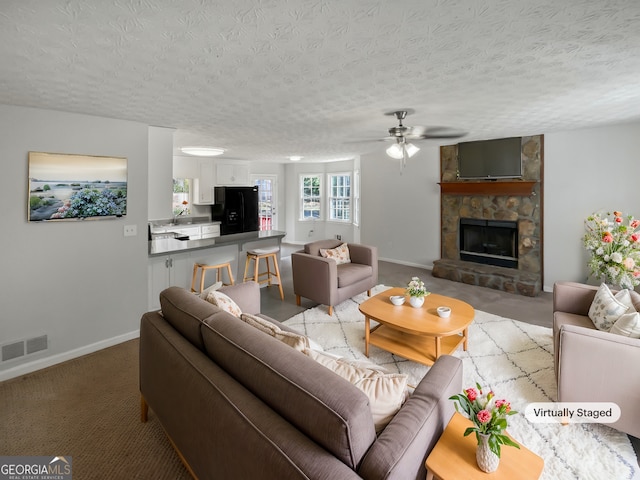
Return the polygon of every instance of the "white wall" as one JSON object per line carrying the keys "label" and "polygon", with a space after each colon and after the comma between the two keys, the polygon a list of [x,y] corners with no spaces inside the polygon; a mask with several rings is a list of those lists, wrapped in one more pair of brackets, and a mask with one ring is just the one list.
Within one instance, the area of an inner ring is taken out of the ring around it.
{"label": "white wall", "polygon": [[584,282],[589,274],[586,264],[588,258],[582,244],[584,232],[584,218],[598,210],[609,211],[618,210],[640,218],[640,199],[638,183],[640,176],[640,123],[551,133],[545,134],[544,143],[545,156],[544,175],[544,289],[551,292],[554,282],[563,280]]}
{"label": "white wall", "polygon": [[439,147],[423,144],[420,151],[408,161],[401,175],[399,161],[390,159],[382,147],[379,152],[361,157],[362,196],[362,220],[361,241],[366,244],[377,245],[380,259],[389,260],[404,264],[431,268],[434,261],[440,258],[440,192],[438,183],[440,179],[440,158]]}
{"label": "white wall", "polygon": [[173,215],[172,205],[173,201],[173,134],[175,130],[170,128],[158,127],[151,126],[147,128],[149,132],[148,140],[148,219],[162,219],[171,218]]}
{"label": "white wall", "polygon": [[[147,306],[147,169],[148,127],[138,123],[37,109],[0,105],[0,162],[3,175],[3,187],[0,191],[0,200],[3,205],[3,224],[0,245],[3,260],[0,281],[0,345],[41,335],[48,335],[49,347],[46,351],[0,363],[0,380],[33,370],[137,336],[140,318]],[[128,157],[128,201],[126,218],[48,223],[28,223],[27,218],[28,192],[28,151]],[[137,225],[138,236],[123,237],[124,225]]]}

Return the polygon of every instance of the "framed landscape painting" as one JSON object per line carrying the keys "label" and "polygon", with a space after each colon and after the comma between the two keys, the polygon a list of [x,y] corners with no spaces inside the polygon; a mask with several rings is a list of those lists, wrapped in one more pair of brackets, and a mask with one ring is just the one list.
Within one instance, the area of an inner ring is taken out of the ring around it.
{"label": "framed landscape painting", "polygon": [[28,160],[29,192],[28,221],[35,222],[114,218],[126,216],[127,198],[127,158],[35,152],[29,152]]}

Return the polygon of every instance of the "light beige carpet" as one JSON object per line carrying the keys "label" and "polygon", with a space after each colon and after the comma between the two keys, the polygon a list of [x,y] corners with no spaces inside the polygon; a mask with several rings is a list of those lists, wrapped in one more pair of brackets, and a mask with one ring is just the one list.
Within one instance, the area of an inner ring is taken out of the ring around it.
{"label": "light beige carpet", "polygon": [[177,456],[152,411],[147,423],[141,423],[138,381],[138,340],[136,339],[47,369],[0,383],[0,455],[72,456],[73,479],[191,479]]}

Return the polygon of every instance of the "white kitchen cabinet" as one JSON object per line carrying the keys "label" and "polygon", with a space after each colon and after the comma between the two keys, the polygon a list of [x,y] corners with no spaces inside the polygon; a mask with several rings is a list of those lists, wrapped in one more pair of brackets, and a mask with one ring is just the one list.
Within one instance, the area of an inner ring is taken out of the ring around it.
{"label": "white kitchen cabinet", "polygon": [[203,159],[199,161],[198,168],[199,176],[193,179],[193,189],[192,196],[194,204],[211,204],[214,202],[213,189],[215,184],[214,173],[214,162],[210,159]]}
{"label": "white kitchen cabinet", "polygon": [[188,252],[181,254],[174,254],[149,258],[148,269],[148,300],[149,310],[156,310],[160,308],[159,295],[162,291],[170,286],[178,286],[190,290],[193,270],[193,264]]}
{"label": "white kitchen cabinet", "polygon": [[212,238],[220,236],[220,227],[219,223],[214,225],[203,225],[199,228],[201,228],[201,238],[205,239],[206,238]]}
{"label": "white kitchen cabinet", "polygon": [[242,163],[230,163],[220,162],[216,164],[216,185],[225,186],[250,186],[249,171],[249,165]]}

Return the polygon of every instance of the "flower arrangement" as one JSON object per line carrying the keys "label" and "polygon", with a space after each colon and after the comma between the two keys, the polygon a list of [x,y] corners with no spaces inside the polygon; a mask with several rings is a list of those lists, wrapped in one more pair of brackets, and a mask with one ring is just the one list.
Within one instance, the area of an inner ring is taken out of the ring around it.
{"label": "flower arrangement", "polygon": [[187,214],[189,214],[188,203],[187,199],[181,202],[182,206],[182,207],[177,206],[174,210],[174,216],[179,216]]}
{"label": "flower arrangement", "polygon": [[487,435],[490,450],[500,458],[501,444],[521,448],[503,432],[507,427],[507,417],[518,412],[511,409],[510,403],[503,399],[496,400],[492,390],[485,394],[481,386],[476,382],[476,388],[466,388],[462,394],[458,394],[448,398],[455,401],[456,412],[460,408],[475,425],[466,429],[463,436],[468,436],[474,431],[479,445],[480,443],[480,435]]}
{"label": "flower arrangement", "polygon": [[406,292],[409,296],[421,298],[430,294],[426,289],[424,282],[417,277],[412,277],[411,281],[407,284]]}
{"label": "flower arrangement", "polygon": [[585,224],[586,233],[583,239],[584,246],[591,255],[587,265],[594,276],[608,283],[630,289],[640,284],[640,233],[638,229],[640,225],[640,220],[635,219],[632,215],[623,216],[622,212],[614,210],[613,215],[608,212],[604,215],[599,213],[595,213],[587,217]]}

